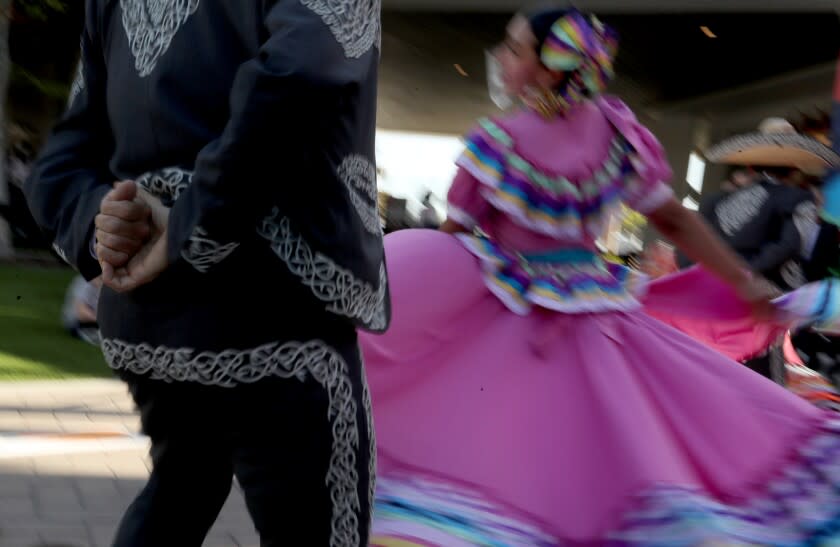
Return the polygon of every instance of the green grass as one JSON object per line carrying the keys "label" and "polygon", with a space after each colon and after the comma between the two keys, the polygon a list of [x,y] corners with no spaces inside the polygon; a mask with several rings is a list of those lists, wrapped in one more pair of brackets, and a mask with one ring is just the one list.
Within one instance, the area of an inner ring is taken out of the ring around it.
{"label": "green grass", "polygon": [[0,381],[8,381],[94,377],[109,377],[110,373],[98,348],[74,338],[63,329],[61,322],[61,310],[66,290],[75,273],[65,268],[52,268],[17,265],[0,265]]}

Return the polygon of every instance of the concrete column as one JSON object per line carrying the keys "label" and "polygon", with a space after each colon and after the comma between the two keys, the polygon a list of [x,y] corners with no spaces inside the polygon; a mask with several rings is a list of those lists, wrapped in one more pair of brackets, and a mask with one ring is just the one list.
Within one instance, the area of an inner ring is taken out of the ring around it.
{"label": "concrete column", "polygon": [[673,171],[673,176],[671,183],[675,193],[680,199],[686,195],[689,189],[685,177],[688,167],[689,155],[695,148],[695,136],[696,120],[693,116],[677,114],[669,114],[668,116],[655,119],[644,115],[640,115],[640,121],[648,127],[658,139],[665,149],[666,155]]}

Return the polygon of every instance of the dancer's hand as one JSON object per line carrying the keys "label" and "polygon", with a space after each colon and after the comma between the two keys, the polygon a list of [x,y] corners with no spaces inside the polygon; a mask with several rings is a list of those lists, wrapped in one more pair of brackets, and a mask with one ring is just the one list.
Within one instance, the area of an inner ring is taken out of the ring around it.
{"label": "dancer's hand", "polygon": [[150,209],[151,219],[151,234],[149,240],[123,266],[117,266],[107,261],[101,261],[103,272],[102,278],[104,284],[114,290],[121,292],[133,290],[156,279],[168,267],[167,252],[167,234],[169,211],[160,201],[143,190],[138,188],[137,197]]}
{"label": "dancer's hand", "polygon": [[777,316],[777,310],[772,300],[781,295],[781,291],[773,284],[761,276],[755,276],[747,280],[736,288],[739,296],[751,306],[753,315],[758,321],[766,322],[775,320]]}
{"label": "dancer's hand", "polygon": [[113,189],[101,200],[100,211],[95,220],[96,255],[100,261],[104,261],[115,267],[123,266],[145,245],[151,234],[151,210],[144,200],[138,199],[136,183],[123,181],[115,183]]}

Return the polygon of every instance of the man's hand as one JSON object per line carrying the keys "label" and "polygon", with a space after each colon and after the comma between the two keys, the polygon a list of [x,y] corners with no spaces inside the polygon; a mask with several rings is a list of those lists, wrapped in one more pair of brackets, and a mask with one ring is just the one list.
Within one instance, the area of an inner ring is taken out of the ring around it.
{"label": "man's hand", "polygon": [[95,219],[96,254],[101,263],[106,262],[114,267],[122,267],[145,245],[151,235],[151,209],[144,200],[138,198],[138,186],[133,182],[116,182],[114,188],[103,199],[100,206],[100,213]]}
{"label": "man's hand", "polygon": [[100,259],[103,271],[102,280],[105,285],[118,292],[124,292],[133,290],[156,279],[168,267],[167,256],[167,232],[169,211],[160,201],[140,188],[137,192],[137,199],[148,207],[151,215],[151,233],[148,241],[122,265],[115,265],[109,261]]}

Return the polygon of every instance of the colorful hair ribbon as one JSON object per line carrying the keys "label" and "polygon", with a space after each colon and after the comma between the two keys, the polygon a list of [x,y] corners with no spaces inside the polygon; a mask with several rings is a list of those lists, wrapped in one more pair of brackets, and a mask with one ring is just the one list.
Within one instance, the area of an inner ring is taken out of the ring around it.
{"label": "colorful hair ribbon", "polygon": [[594,95],[602,93],[614,76],[613,60],[618,48],[618,36],[611,28],[605,25],[594,16],[572,10],[555,22],[541,49],[541,60],[546,67],[552,70],[573,73],[573,77],[577,77],[584,88]]}

